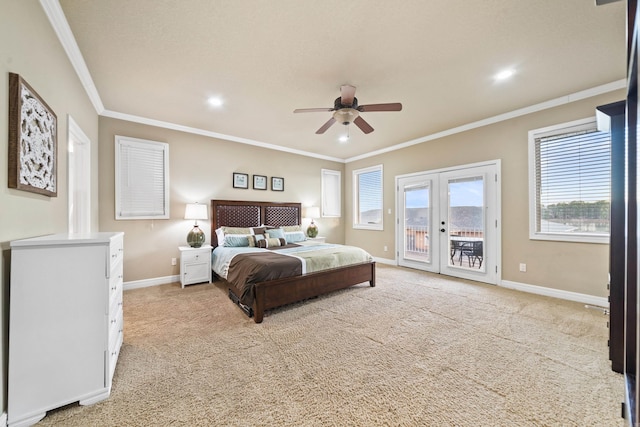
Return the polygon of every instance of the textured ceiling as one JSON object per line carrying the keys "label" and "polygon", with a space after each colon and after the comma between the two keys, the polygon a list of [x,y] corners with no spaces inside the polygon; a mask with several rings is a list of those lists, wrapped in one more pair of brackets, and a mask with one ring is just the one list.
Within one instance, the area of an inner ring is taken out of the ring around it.
{"label": "textured ceiling", "polygon": [[[213,1],[209,0],[59,0],[104,105],[109,112],[128,114],[336,158],[347,159],[625,78],[626,60],[625,1],[596,7],[594,0],[346,0]],[[337,141],[346,129],[337,123],[321,136],[314,132],[332,116],[328,112],[293,114],[295,108],[332,107],[342,84],[356,85],[359,104],[402,102],[402,112],[368,112],[361,115],[376,130],[367,136],[351,124],[349,143]],[[497,84],[491,77],[505,67],[514,67],[517,73],[511,80]],[[206,105],[210,95],[220,95],[226,103],[218,109]]]}

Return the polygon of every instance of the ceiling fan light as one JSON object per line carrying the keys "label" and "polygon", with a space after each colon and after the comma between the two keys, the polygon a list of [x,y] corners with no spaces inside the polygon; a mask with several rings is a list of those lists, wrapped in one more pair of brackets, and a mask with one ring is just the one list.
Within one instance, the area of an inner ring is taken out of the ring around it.
{"label": "ceiling fan light", "polygon": [[353,122],[359,115],[359,111],[352,108],[343,108],[333,112],[333,116],[336,121],[344,125],[347,125]]}

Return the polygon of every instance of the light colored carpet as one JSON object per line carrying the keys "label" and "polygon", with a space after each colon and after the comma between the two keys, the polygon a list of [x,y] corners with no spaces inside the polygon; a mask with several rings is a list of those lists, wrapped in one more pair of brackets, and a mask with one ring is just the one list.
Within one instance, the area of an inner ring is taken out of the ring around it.
{"label": "light colored carpet", "polygon": [[578,304],[413,270],[379,265],[376,288],[364,284],[310,301],[267,312],[264,323],[257,325],[228,300],[225,290],[216,284],[193,285],[182,290],[178,283],[124,292],[125,338],[110,399],[88,407],[73,405],[50,412],[39,425],[74,426],[539,426],[623,426],[619,408],[623,393],[623,377],[612,372],[608,361],[606,315]]}

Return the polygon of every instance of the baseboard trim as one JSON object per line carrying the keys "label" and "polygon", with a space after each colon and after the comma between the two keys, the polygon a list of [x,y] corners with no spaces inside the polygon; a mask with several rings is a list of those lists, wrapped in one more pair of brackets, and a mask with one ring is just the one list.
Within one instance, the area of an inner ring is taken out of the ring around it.
{"label": "baseboard trim", "polygon": [[[591,295],[561,290],[512,281],[506,280],[502,280],[499,284],[499,286],[529,293],[557,298],[586,304],[600,307],[609,308],[609,303],[606,297],[597,297]],[[125,282],[123,286],[123,290],[128,290],[179,282],[180,278],[179,275],[174,275],[135,281]],[[396,259],[390,259],[374,257],[375,262],[388,265],[397,266]],[[2,421],[4,416],[6,422],[6,413],[0,416],[0,426],[5,425]]]}
{"label": "baseboard trim", "polygon": [[180,275],[174,275],[172,276],[167,276],[155,278],[126,282],[122,285],[124,290],[129,290],[160,285],[178,282],[180,281]]}
{"label": "baseboard trim", "polygon": [[385,264],[388,265],[397,266],[397,263],[395,259],[389,259],[383,258],[373,257],[373,260],[377,263]]}
{"label": "baseboard trim", "polygon": [[609,303],[606,297],[598,297],[590,295],[568,291],[561,290],[506,280],[502,280],[499,285],[503,287],[520,291],[567,300],[586,304],[605,308],[609,308]]}

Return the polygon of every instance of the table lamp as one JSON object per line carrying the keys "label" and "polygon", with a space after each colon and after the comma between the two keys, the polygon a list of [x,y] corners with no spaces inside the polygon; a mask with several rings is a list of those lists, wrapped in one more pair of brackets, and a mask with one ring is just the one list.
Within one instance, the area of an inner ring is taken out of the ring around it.
{"label": "table lamp", "polygon": [[187,242],[192,248],[198,248],[202,246],[205,240],[205,234],[198,226],[197,220],[208,220],[208,215],[207,206],[203,204],[194,203],[190,203],[186,205],[184,218],[195,220],[194,228],[188,233]]}
{"label": "table lamp", "polygon": [[304,218],[310,218],[311,222],[307,229],[307,236],[311,238],[315,238],[318,234],[318,226],[314,223],[314,219],[320,217],[320,211],[319,207],[307,207],[304,211]]}

